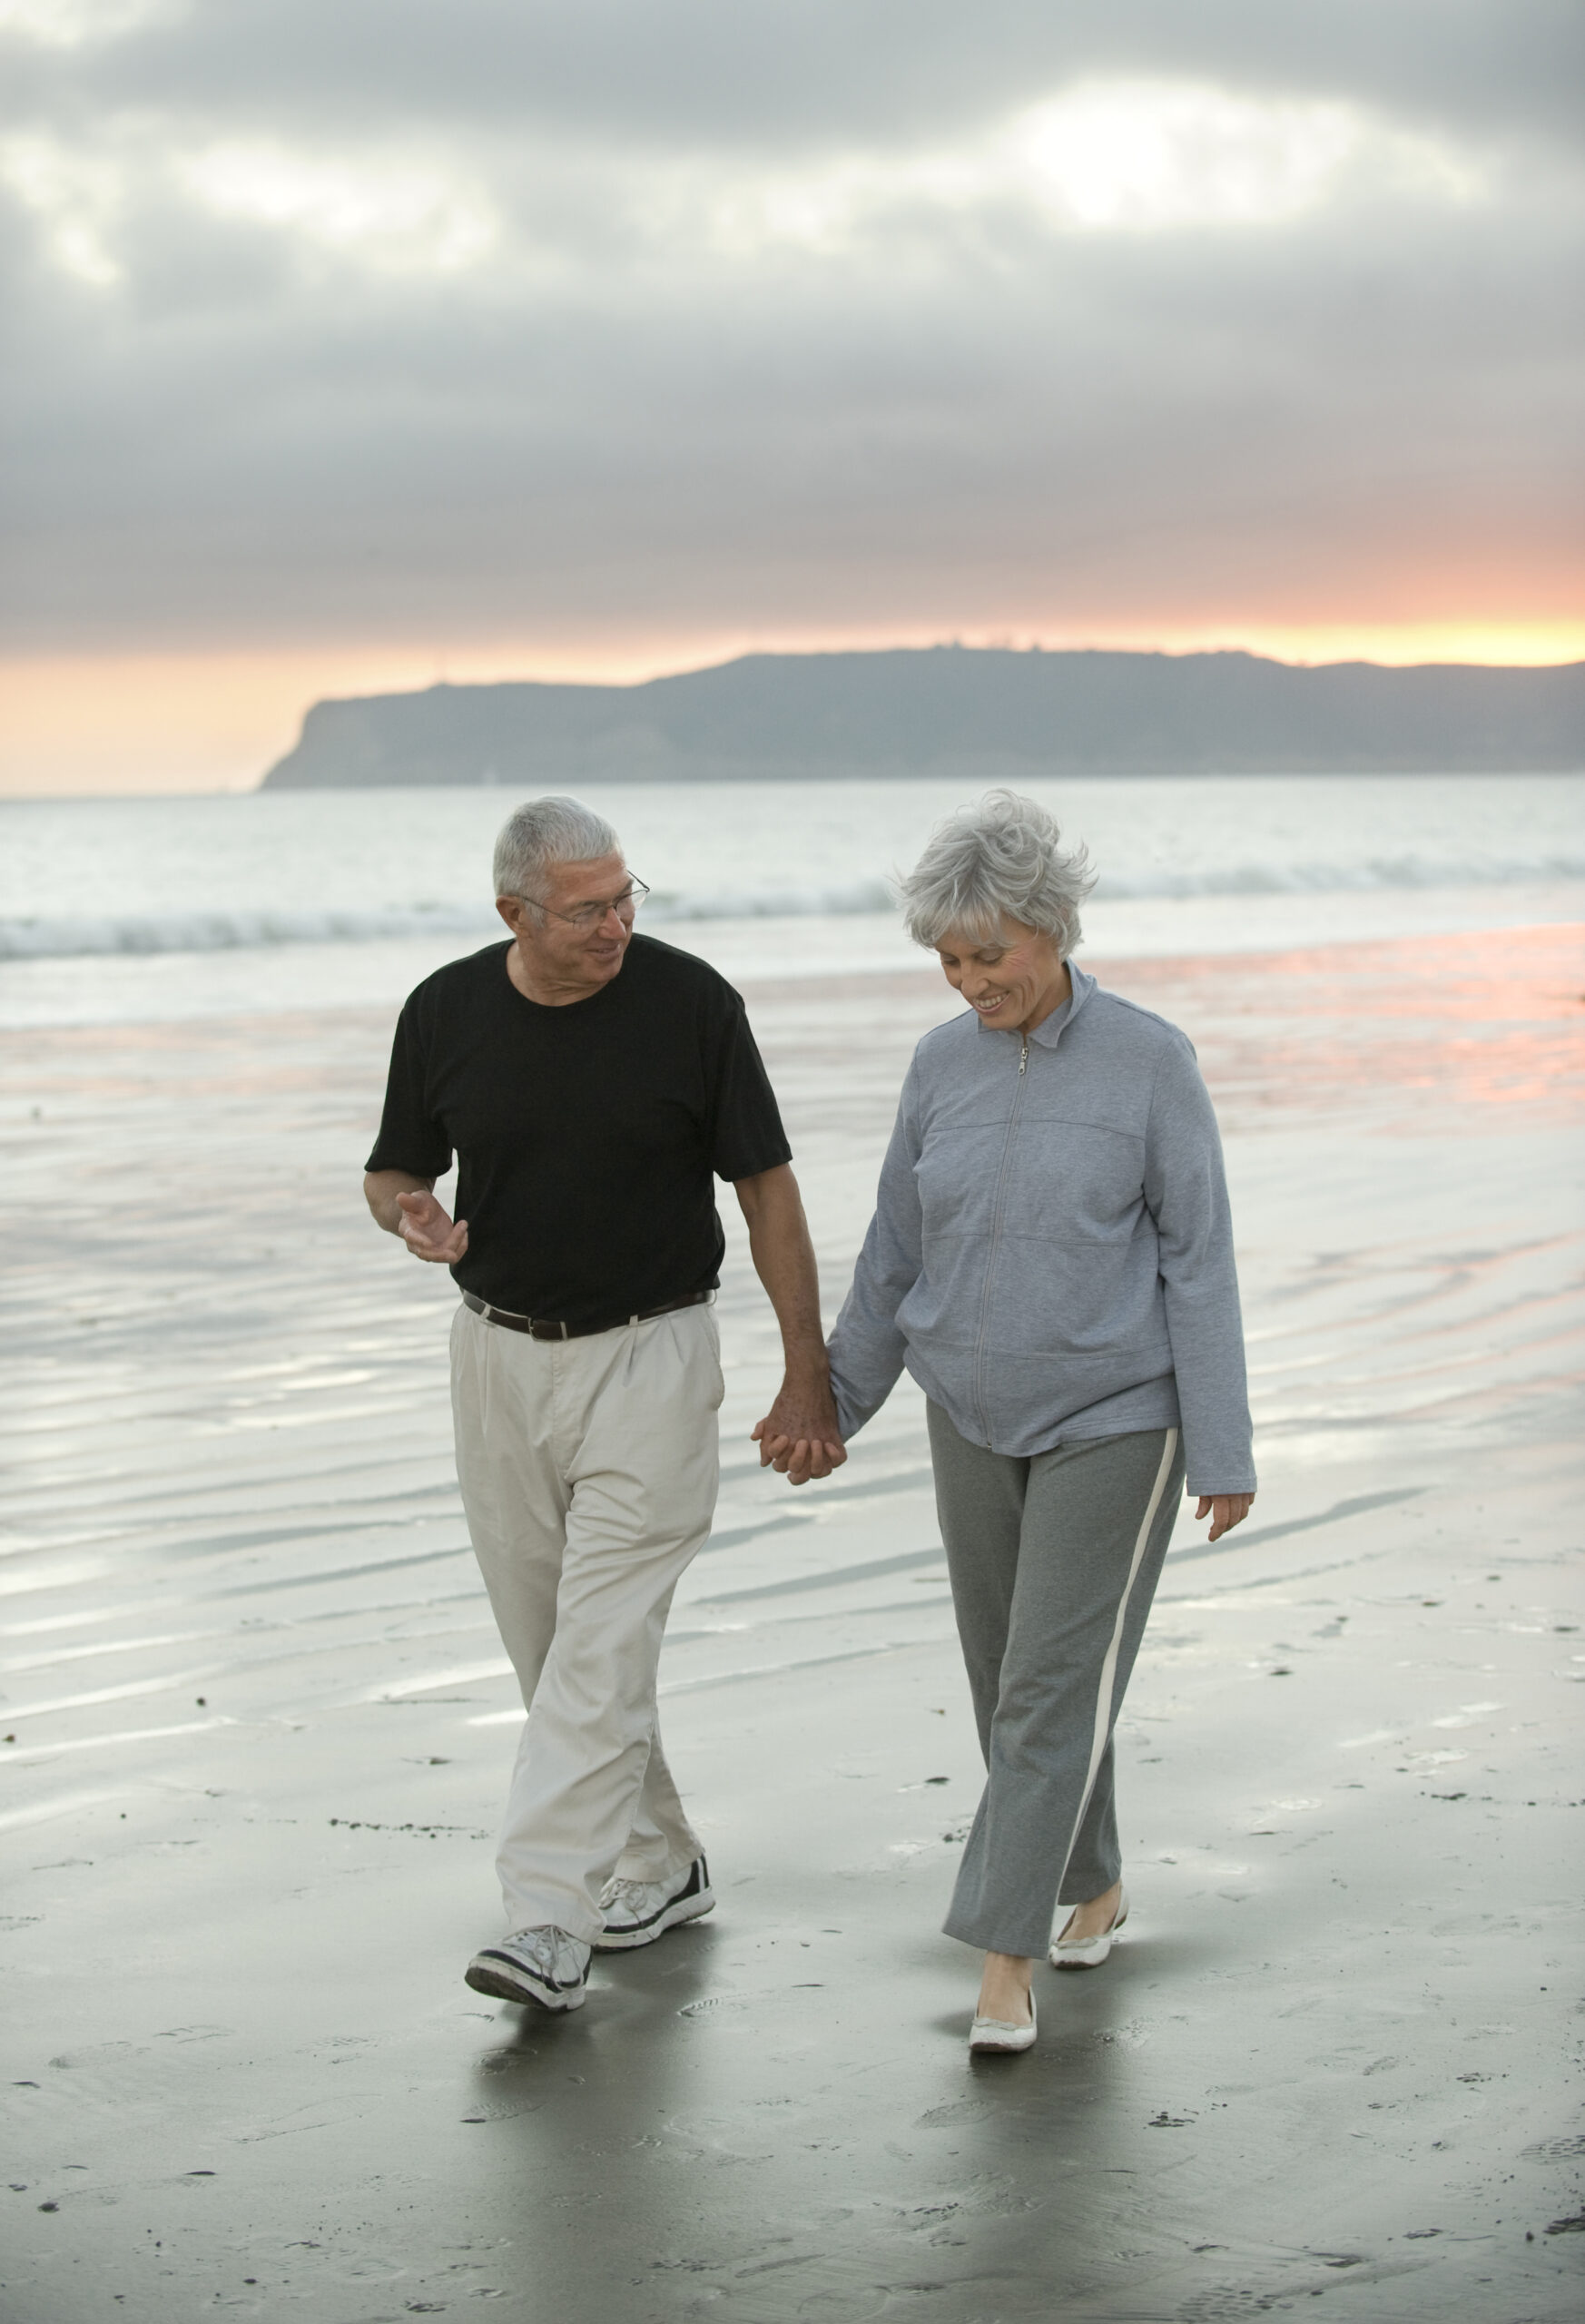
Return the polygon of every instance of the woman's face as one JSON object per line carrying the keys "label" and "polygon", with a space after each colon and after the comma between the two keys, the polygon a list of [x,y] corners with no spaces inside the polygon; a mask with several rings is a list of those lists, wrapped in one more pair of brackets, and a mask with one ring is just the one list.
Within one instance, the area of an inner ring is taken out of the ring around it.
{"label": "woman's face", "polygon": [[1053,937],[1019,923],[1009,923],[998,942],[986,942],[951,931],[936,949],[948,980],[975,1009],[982,1022],[1000,1030],[1026,1030],[1039,1024],[1068,997],[1072,985]]}

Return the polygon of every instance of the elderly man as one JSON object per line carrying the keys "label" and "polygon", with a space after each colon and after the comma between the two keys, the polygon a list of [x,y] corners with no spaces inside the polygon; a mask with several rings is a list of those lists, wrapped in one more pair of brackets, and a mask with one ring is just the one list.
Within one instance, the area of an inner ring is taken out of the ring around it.
{"label": "elderly man", "polygon": [[[469,1532],[527,1710],[497,1859],[510,1934],[470,1962],[466,1979],[476,1991],[565,2011],[584,2003],[590,1952],[642,1946],[714,1906],[704,1854],[666,1767],[656,1723],[656,1668],[674,1587],[709,1531],[718,1482],[717,1422],[724,1385],[712,1300],[724,1246],[712,1174],[732,1180],[748,1226],[752,1257],[782,1328],[785,1379],[760,1429],[794,1480],[825,1475],[844,1458],[830,1393],[814,1258],[776,1104],[737,993],[702,960],[633,931],[642,893],[609,824],[576,800],[548,797],[520,808],[502,829],[494,858],[497,904],[512,939],[446,966],[409,996],[397,1029],[383,1118],[364,1185],[374,1219],[420,1260],[449,1265],[462,1295],[450,1337],[456,1456]],[[455,1224],[431,1191],[457,1154],[459,1168]]]}

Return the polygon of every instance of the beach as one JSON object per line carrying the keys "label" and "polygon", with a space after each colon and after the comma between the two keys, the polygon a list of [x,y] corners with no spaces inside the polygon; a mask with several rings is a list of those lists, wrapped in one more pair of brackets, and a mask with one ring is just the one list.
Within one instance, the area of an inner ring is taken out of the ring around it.
{"label": "beach", "polygon": [[[1385,9],[507,6],[222,6],[219,0],[0,0],[13,470],[0,697],[0,2324],[1574,2324],[1585,2318],[1580,1870],[1585,1853],[1585,537],[1579,526],[1580,5],[1469,0],[1419,43]],[[828,1476],[797,1490],[760,1463],[754,1425],[807,1404],[864,1240],[911,1059],[938,1027],[966,1079],[926,1095],[927,1263],[906,1312],[967,1375],[999,1447],[1057,1432],[1008,1622],[989,1801],[956,1607],[981,1689],[1002,1585],[935,1499],[940,1418],[905,1375]],[[1004,1919],[1002,1839],[1064,1889],[1111,1882],[1059,1803],[1114,1780],[1127,1901],[1104,1964],[1033,1959],[1029,2048],[970,2053],[977,2004],[1021,2017],[1022,1966],[949,1939],[942,1921],[1039,1948],[1044,1922]],[[468,1539],[453,1447],[451,1338],[481,1360],[458,1388],[469,1501],[523,1670],[554,1577],[510,1571],[533,1487],[509,1439],[537,1429],[598,1542],[560,1575],[556,1689],[526,1708]],[[556,1336],[626,1317],[585,1353],[509,1340],[369,1216],[367,1161],[434,1164],[460,1139],[476,1290]],[[603,1771],[644,1755],[653,1680],[666,1758],[709,1869],[575,1904],[559,1877],[693,1857],[671,1810],[595,1839]],[[1168,1480],[1246,1482],[1222,1188],[1181,1039],[1191,1040],[1221,1124],[1260,1486],[1216,1541]],[[1186,1439],[1109,1512],[1143,1449],[1071,1434],[1151,1416],[1171,1357]],[[719,1284],[694,1133],[740,1180],[791,1355],[726,1182]],[[741,994],[790,1138],[821,1296],[734,1002]],[[533,1885],[495,1864],[509,1790],[563,1801],[527,1810]],[[952,1911],[990,1836],[993,1921]],[[1115,998],[1059,1019],[1068,954]],[[703,1529],[719,1385],[720,1494]]]}
{"label": "beach", "polygon": [[[938,1930],[980,1777],[934,1517],[919,1395],[905,1383],[830,1485],[796,1493],[758,1469],[746,1433],[772,1389],[776,1340],[733,1215],[720,1305],[728,1382],[717,1528],[679,1592],[662,1670],[667,1748],[710,1848],[719,1909],[648,1952],[600,1963],[586,2009],[556,2022],[479,2000],[459,1972],[498,1924],[489,1841],[521,1711],[467,1547],[450,1462],[445,1347],[453,1289],[374,1234],[357,1192],[392,1021],[383,1006],[15,1029],[5,1038],[5,1139],[15,1213],[5,1354],[11,1464],[4,1555],[8,2175],[5,2312],[20,2324],[236,2313],[340,2324],[479,2310],[524,2319],[1218,2319],[1320,2298],[1346,2316],[1501,2323],[1577,2313],[1583,2151],[1568,2093],[1580,1787],[1570,1747],[1585,1661],[1578,1561],[1579,1125],[1585,931],[1555,924],[1218,954],[1085,956],[1102,980],[1190,1030],[1220,1108],[1238,1226],[1263,1490],[1249,1524],[1212,1549],[1183,1517],[1119,1733],[1119,1790],[1133,1919],[1103,1973],[1040,1980],[1041,2043],[1027,2060],[968,2063],[973,1958]],[[797,1153],[830,1307],[841,1297],[911,1043],[955,1004],[936,974],[909,968],[743,982]]]}

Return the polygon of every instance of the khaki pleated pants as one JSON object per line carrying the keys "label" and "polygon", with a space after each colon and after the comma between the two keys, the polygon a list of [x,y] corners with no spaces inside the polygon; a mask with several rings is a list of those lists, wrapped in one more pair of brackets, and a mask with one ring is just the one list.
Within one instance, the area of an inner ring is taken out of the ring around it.
{"label": "khaki pleated pants", "polygon": [[527,1712],[499,1839],[497,1866],[509,1928],[552,1925],[587,1943],[601,1932],[600,1891],[610,1876],[654,1881],[683,1874],[701,1850],[665,1762],[656,1721],[656,1671],[673,1589],[710,1531],[718,1484],[718,1410],[724,1392],[716,1319],[707,1305],[575,1340],[541,1342],[458,1308],[451,1336],[456,1461],[469,1533]]}

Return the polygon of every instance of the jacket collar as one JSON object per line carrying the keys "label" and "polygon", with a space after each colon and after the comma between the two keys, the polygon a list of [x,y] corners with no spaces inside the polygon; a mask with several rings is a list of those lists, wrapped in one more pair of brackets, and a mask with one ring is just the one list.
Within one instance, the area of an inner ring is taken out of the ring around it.
{"label": "jacket collar", "polygon": [[1071,1000],[1034,1028],[1029,1039],[1043,1047],[1054,1049],[1097,987],[1097,980],[1070,959],[1068,963],[1072,988]]}

